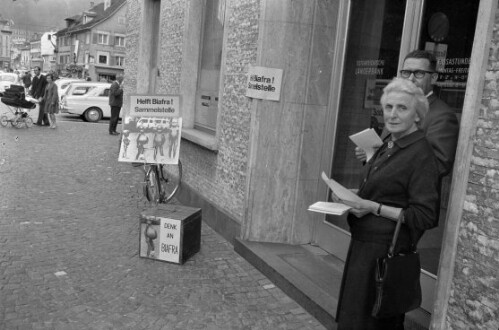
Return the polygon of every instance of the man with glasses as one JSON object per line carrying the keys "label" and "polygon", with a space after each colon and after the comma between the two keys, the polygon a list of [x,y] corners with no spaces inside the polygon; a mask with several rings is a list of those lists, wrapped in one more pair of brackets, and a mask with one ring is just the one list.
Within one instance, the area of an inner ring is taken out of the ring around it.
{"label": "man with glasses", "polygon": [[[439,163],[439,171],[441,178],[452,170],[457,145],[459,126],[456,114],[448,105],[437,97],[433,91],[433,86],[436,82],[438,78],[438,74],[436,70],[437,61],[433,54],[426,51],[418,50],[408,53],[404,60],[403,66],[399,73],[402,78],[410,80],[417,86],[421,88],[428,99],[429,103],[429,110],[424,120],[422,128],[425,133],[427,139],[430,143],[437,158]],[[355,152],[358,159],[365,161],[365,153],[361,148],[356,148]],[[383,131],[382,138],[386,136],[385,131]]]}
{"label": "man with glasses", "polygon": [[45,102],[43,99],[44,94],[47,83],[45,76],[41,75],[41,70],[39,66],[35,66],[34,71],[35,77],[34,75],[31,86],[31,95],[38,100],[42,99],[38,105],[39,109],[38,119],[35,125],[42,126],[50,126],[49,120],[47,115],[44,111]]}

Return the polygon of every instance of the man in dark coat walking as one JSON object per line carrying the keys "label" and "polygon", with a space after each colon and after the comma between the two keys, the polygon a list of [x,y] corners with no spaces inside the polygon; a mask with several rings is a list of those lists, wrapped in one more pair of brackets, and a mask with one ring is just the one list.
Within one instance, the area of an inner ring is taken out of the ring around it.
{"label": "man in dark coat walking", "polygon": [[109,135],[119,135],[116,129],[118,123],[119,115],[123,102],[123,92],[122,85],[124,77],[120,74],[112,84],[110,88],[109,99],[109,104],[111,107],[111,116],[109,124]]}
{"label": "man in dark coat walking", "polygon": [[35,125],[42,126],[50,126],[49,120],[47,115],[44,111],[45,101],[43,98],[45,90],[47,83],[45,76],[41,75],[41,70],[39,66],[36,66],[34,69],[35,76],[33,78],[31,86],[31,94],[35,99],[42,100],[39,104],[39,110],[38,119]]}

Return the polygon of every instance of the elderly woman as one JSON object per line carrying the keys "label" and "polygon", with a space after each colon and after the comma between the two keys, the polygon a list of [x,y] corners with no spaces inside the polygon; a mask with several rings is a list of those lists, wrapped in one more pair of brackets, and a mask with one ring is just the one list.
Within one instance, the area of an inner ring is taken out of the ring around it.
{"label": "elderly woman", "polygon": [[57,85],[54,82],[54,77],[52,73],[48,73],[46,76],[47,83],[43,99],[45,103],[44,107],[44,111],[48,116],[50,124],[50,128],[56,128],[56,118],[55,114],[59,112],[59,101]]}
{"label": "elderly woman", "polygon": [[425,230],[435,227],[437,223],[438,201],[438,164],[431,147],[420,128],[428,109],[428,102],[422,90],[408,80],[396,78],[385,87],[381,100],[385,125],[390,134],[386,138],[383,144],[365,166],[365,175],[358,191],[360,201],[353,203],[346,201],[341,201],[353,207],[348,217],[348,221],[352,237],[343,275],[337,314],[338,329],[404,329],[404,314],[392,318],[378,319],[371,316],[375,295],[375,260],[387,254],[398,218],[403,216],[403,222],[395,251],[413,251],[419,239]]}

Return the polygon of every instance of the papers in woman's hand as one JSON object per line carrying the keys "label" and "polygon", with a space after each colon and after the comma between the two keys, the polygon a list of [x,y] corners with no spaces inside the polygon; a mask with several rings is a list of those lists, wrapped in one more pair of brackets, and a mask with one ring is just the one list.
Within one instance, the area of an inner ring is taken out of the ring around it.
{"label": "papers in woman's hand", "polygon": [[308,210],[311,211],[321,213],[331,214],[336,215],[341,215],[347,212],[347,211],[352,208],[344,204],[339,203],[327,202],[317,202],[309,206]]}
{"label": "papers in woman's hand", "polygon": [[334,180],[327,177],[327,176],[323,171],[322,173],[322,178],[324,181],[338,198],[343,201],[350,202],[359,202],[361,199],[354,193],[340,184]]}
{"label": "papers in woman's hand", "polygon": [[373,128],[369,128],[362,131],[349,136],[349,137],[359,148],[363,149],[366,153],[367,161],[373,156],[375,152],[383,143],[381,139]]}

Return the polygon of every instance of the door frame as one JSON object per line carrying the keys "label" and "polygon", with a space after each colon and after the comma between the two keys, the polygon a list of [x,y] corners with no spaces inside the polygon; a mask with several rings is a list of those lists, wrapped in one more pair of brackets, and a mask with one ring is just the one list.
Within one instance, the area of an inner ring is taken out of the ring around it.
{"label": "door frame", "polygon": [[[448,323],[446,319],[457,252],[457,245],[468,181],[476,124],[480,107],[483,90],[483,82],[488,62],[490,42],[498,4],[496,0],[481,0],[479,5],[465,97],[463,106],[459,137],[448,205],[449,210],[445,223],[441,254],[438,269],[438,277],[423,270],[421,274],[421,281],[424,292],[433,292],[433,296],[428,294],[422,305],[427,310],[419,309],[411,313],[424,323],[429,323],[430,329],[444,329]],[[343,66],[345,59],[348,29],[351,6],[351,0],[340,0],[335,49],[337,50],[333,65],[327,124],[324,139],[332,142],[328,147],[324,147],[321,163],[321,170],[331,174],[332,161],[336,142],[335,137],[343,76]],[[405,55],[411,50],[417,48],[421,26],[421,18],[423,14],[425,0],[408,0],[405,14],[398,68],[402,66]],[[313,244],[318,244],[318,240],[329,234],[320,228],[325,222],[325,216],[317,220],[314,226]],[[321,200],[328,196],[328,187],[321,183],[317,191],[317,198]],[[349,233],[340,228],[327,224],[331,230],[343,235],[346,242],[349,241]],[[338,256],[346,255],[346,248],[334,246],[329,250]],[[344,245],[344,242],[334,241],[331,245]]]}

